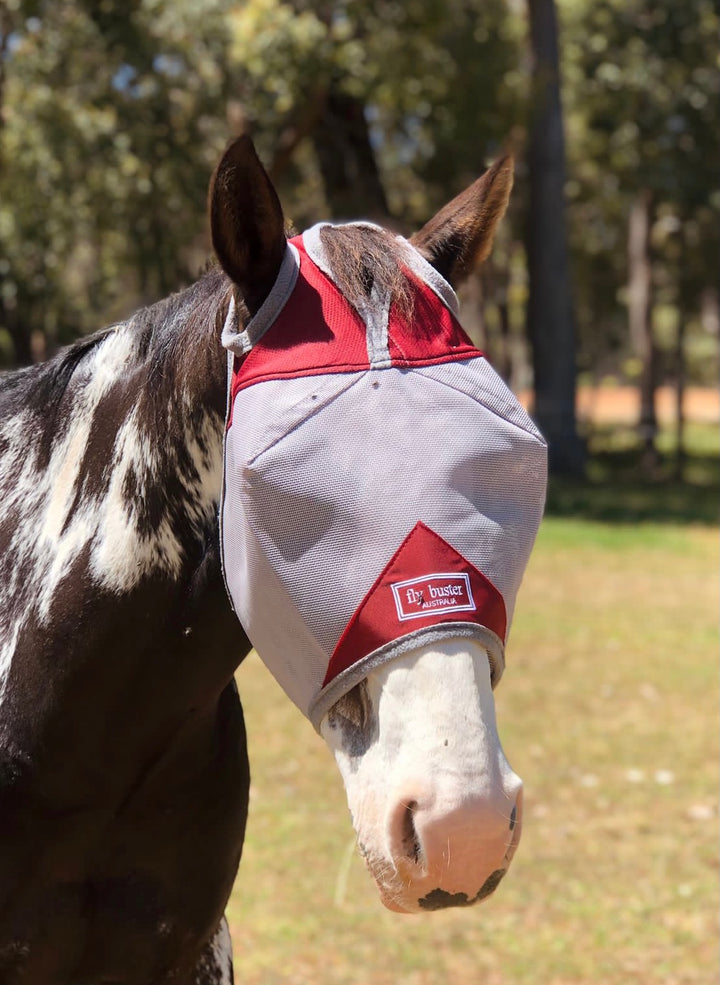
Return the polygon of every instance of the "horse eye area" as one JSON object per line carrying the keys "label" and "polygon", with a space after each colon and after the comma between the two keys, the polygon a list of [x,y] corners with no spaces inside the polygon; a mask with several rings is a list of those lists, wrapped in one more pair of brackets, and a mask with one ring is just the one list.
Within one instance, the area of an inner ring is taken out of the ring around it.
{"label": "horse eye area", "polygon": [[360,729],[364,728],[367,720],[368,703],[367,686],[363,680],[350,691],[337,700],[330,710],[329,715],[330,723],[334,729],[341,725],[350,725]]}
{"label": "horse eye area", "polygon": [[376,720],[367,689],[366,681],[362,681],[335,703],[328,713],[328,722],[331,728],[341,732],[343,747],[347,754],[355,757],[363,755],[367,751],[377,732]]}

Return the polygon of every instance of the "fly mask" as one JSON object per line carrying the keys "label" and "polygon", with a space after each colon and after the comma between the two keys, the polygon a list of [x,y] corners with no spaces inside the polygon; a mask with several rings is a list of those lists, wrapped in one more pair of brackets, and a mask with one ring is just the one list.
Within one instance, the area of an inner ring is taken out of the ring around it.
{"label": "fly mask", "polygon": [[542,516],[546,481],[546,445],[529,416],[460,328],[455,291],[407,241],[397,240],[411,300],[403,305],[374,286],[366,303],[353,305],[338,290],[323,247],[320,224],[290,241],[274,289],[242,332],[232,303],[222,338],[231,356],[221,524],[224,574],[232,604],[251,642],[283,688],[316,728],[331,706],[377,665],[407,650],[446,638],[473,637],[489,652],[493,686],[503,673],[505,646],[516,595]]}

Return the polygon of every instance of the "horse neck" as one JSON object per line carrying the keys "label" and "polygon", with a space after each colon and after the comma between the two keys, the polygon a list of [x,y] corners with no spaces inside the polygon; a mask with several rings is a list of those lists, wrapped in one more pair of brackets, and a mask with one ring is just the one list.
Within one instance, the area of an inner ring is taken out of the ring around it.
{"label": "horse neck", "polygon": [[[176,581],[195,567],[216,527],[222,480],[223,434],[226,392],[226,355],[220,344],[220,333],[229,298],[229,284],[222,274],[214,273],[167,303],[162,325],[153,327],[146,357],[130,377],[125,406],[114,443],[113,474],[106,495],[108,506],[112,503],[121,518],[117,526],[118,544],[128,536],[148,569],[154,566]],[[131,320],[126,329],[131,336],[137,331]]]}
{"label": "horse neck", "polygon": [[0,426],[0,576],[4,576],[3,602],[19,613],[37,607],[41,619],[47,617],[60,586],[77,564],[87,570],[95,587],[123,596],[149,577],[180,583],[190,577],[214,534],[222,477],[222,442],[225,390],[225,356],[218,339],[229,296],[229,284],[222,274],[212,273],[186,291],[144,311],[95,340],[83,344],[14,384],[12,410]]}
{"label": "horse neck", "polygon": [[[64,352],[51,362],[0,380],[0,801],[4,776],[12,770],[50,803],[65,804],[68,797],[113,796],[133,781],[139,765],[158,754],[191,710],[213,702],[228,683],[238,659],[237,628],[222,586],[218,552],[217,512],[221,487],[226,364],[219,333],[229,301],[229,283],[219,275],[207,276],[199,284]],[[107,727],[129,696],[137,719],[127,731]]]}

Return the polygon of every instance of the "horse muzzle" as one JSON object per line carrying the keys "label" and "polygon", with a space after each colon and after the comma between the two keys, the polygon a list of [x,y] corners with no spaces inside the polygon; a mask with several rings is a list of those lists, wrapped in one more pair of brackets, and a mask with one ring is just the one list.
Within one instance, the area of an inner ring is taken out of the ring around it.
{"label": "horse muzzle", "polygon": [[488,654],[478,643],[461,639],[411,651],[372,671],[362,687],[346,697],[323,722],[322,733],[333,751],[343,778],[360,849],[386,906],[401,913],[473,904],[490,895],[504,876],[518,844],[522,822],[522,782],[509,765],[498,736]]}
{"label": "horse muzzle", "polygon": [[383,903],[391,910],[410,913],[456,906],[468,906],[483,900],[495,890],[508,868],[519,841],[522,823],[522,782],[510,770],[492,795],[468,796],[460,784],[455,790],[434,791],[425,785],[406,787],[389,810],[387,820],[387,857],[381,860],[367,859],[369,868],[376,879]]}

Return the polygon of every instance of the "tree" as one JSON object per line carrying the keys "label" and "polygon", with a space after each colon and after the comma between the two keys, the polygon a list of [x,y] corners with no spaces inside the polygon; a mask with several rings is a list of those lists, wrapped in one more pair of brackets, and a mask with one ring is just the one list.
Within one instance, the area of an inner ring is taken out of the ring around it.
{"label": "tree", "polygon": [[0,326],[10,335],[13,362],[25,362],[49,348],[178,286],[197,272],[197,252],[192,248],[204,218],[207,177],[228,135],[223,113],[228,83],[223,71],[227,33],[223,3],[206,4],[201,12],[188,0],[165,10],[150,0],[135,0],[119,14],[112,6],[78,1],[59,4],[37,0],[14,8],[11,36],[3,62],[5,124],[0,133]]}
{"label": "tree", "polygon": [[[487,156],[498,152],[519,118],[518,44],[504,0],[375,0],[334,0],[322,3],[296,0],[250,0],[237,7],[233,15],[233,60],[246,122],[289,202],[289,210],[299,224],[333,212],[346,215],[367,210],[377,213],[385,198],[388,210],[402,225],[415,226],[476,176]],[[353,157],[364,172],[353,201],[332,209],[339,184],[348,182],[337,156],[341,143],[351,171]],[[326,157],[333,146],[335,160],[320,166],[319,155]]]}
{"label": "tree", "polygon": [[658,422],[655,403],[658,369],[658,356],[653,334],[653,295],[651,245],[651,230],[654,218],[654,203],[652,193],[644,187],[638,193],[630,209],[628,228],[628,326],[633,346],[641,361],[640,388],[640,415],[639,426],[644,449],[644,464],[650,469],[657,464],[655,442],[658,431]]}
{"label": "tree", "polygon": [[694,379],[710,383],[717,378],[717,336],[710,338],[703,324],[718,322],[703,316],[720,266],[718,168],[720,149],[717,121],[720,110],[720,83],[715,64],[717,56],[718,10],[713,0],[687,4],[679,0],[658,4],[645,0],[565,0],[564,11],[565,62],[568,69],[567,103],[575,140],[571,146],[572,172],[573,255],[581,304],[581,349],[584,366],[602,365],[633,373],[640,390],[640,430],[650,461],[653,457],[655,386],[664,379],[675,379],[682,388],[687,360]]}
{"label": "tree", "polygon": [[533,60],[528,157],[530,188],[527,240],[529,291],[527,312],[528,330],[533,350],[535,416],[548,441],[550,467],[553,471],[579,475],[584,469],[584,449],[577,433],[575,419],[575,335],[565,223],[565,157],[556,15],[553,0],[529,0],[530,31]]}

